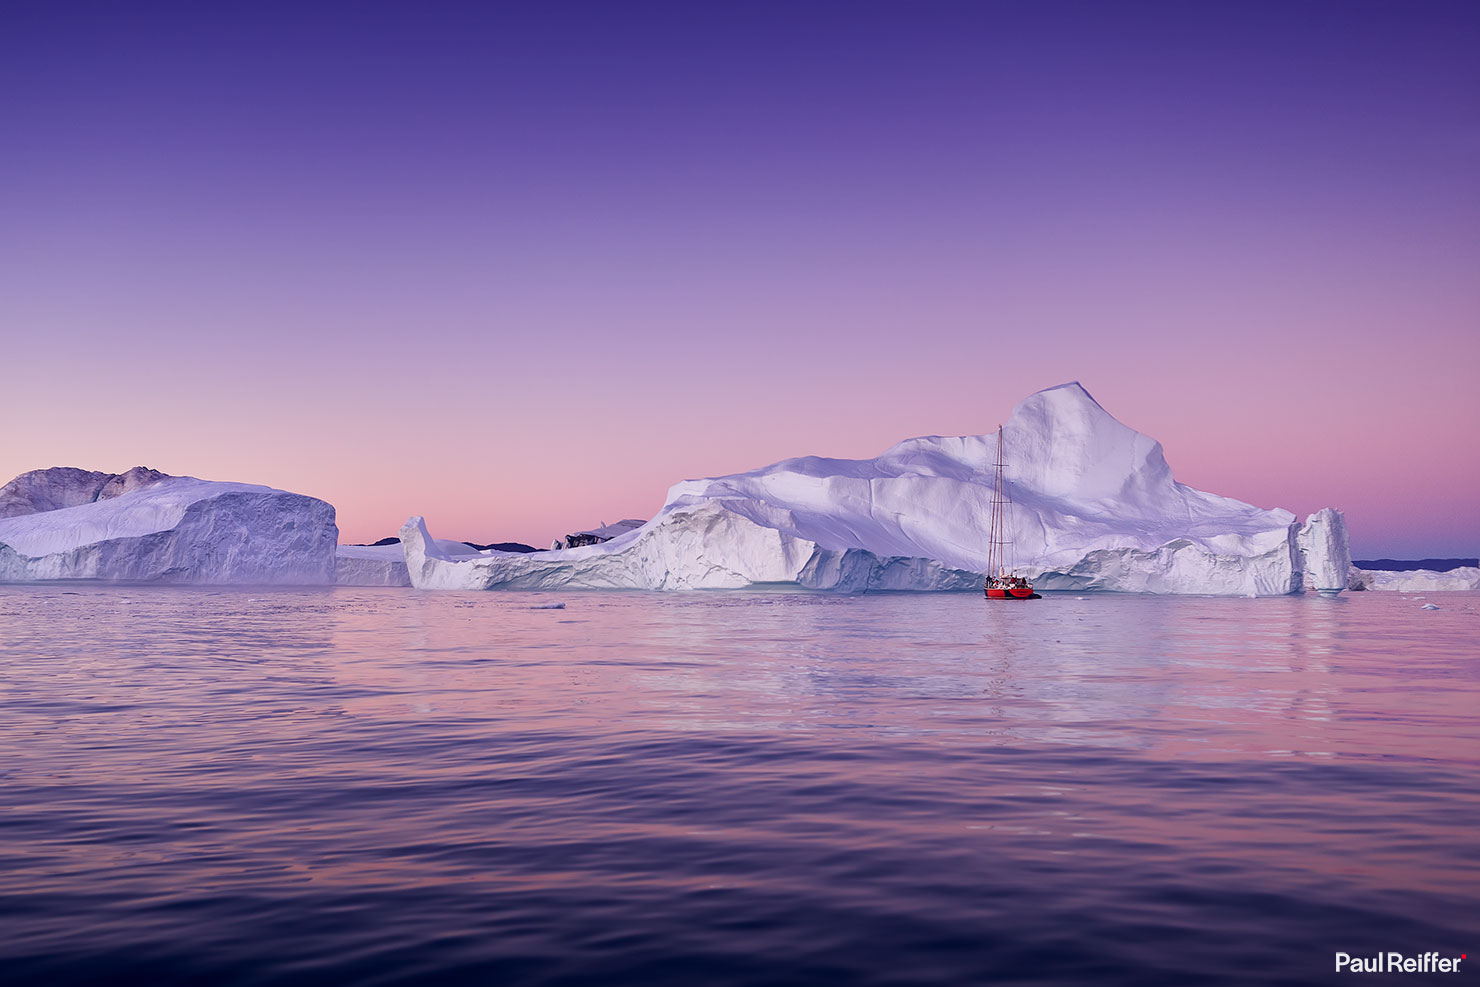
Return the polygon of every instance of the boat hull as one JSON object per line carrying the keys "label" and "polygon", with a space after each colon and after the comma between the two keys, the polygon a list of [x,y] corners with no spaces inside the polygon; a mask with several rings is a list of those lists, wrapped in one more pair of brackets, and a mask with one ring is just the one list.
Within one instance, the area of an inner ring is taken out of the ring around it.
{"label": "boat hull", "polygon": [[1031,587],[1023,587],[1001,588],[990,587],[985,589],[985,598],[989,600],[1018,600],[1041,599],[1040,595],[1034,592]]}

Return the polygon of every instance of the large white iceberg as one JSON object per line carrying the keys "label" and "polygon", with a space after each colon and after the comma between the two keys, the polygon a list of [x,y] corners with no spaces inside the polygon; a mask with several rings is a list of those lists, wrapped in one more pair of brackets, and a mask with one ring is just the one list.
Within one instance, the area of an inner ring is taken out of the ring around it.
{"label": "large white iceberg", "polygon": [[322,500],[258,485],[212,481],[132,471],[100,497],[111,480],[93,486],[100,474],[68,469],[48,478],[43,470],[21,476],[3,489],[22,492],[8,499],[15,516],[0,518],[0,582],[76,579],[199,583],[326,584],[334,582],[337,533],[334,508]]}
{"label": "large white iceberg", "polygon": [[[986,564],[986,526],[998,436],[964,436],[907,439],[872,460],[793,458],[756,471],[675,484],[660,512],[643,526],[600,545],[520,555],[492,552],[453,558],[436,547],[422,518],[413,516],[400,532],[410,580],[423,589],[572,588],[706,589],[781,584],[842,591],[979,589]],[[1158,442],[1114,420],[1077,382],[1035,393],[1017,406],[1003,431],[1006,488],[1015,506],[1009,514],[1018,563],[1045,590],[1275,595],[1303,590],[1308,569],[1322,588],[1345,575],[1345,527],[1339,511],[1320,512],[1303,530],[1293,514],[1198,491],[1175,481]]]}

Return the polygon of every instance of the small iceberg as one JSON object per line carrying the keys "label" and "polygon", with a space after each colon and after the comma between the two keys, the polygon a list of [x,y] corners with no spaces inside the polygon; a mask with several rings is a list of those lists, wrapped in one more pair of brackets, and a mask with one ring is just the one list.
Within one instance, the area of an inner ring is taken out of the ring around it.
{"label": "small iceberg", "polygon": [[563,602],[548,603],[536,604],[529,607],[529,609],[536,610],[562,610],[566,608],[566,604]]}

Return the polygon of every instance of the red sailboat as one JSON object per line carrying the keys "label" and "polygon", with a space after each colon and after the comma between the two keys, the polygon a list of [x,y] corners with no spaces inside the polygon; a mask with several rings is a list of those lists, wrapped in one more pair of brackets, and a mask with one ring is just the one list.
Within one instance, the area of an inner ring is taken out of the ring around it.
{"label": "red sailboat", "polygon": [[1012,540],[1007,523],[1012,504],[1006,492],[1003,479],[1003,428],[999,424],[993,493],[990,508],[988,563],[984,592],[988,600],[1015,600],[1040,599],[1029,578],[1016,574]]}

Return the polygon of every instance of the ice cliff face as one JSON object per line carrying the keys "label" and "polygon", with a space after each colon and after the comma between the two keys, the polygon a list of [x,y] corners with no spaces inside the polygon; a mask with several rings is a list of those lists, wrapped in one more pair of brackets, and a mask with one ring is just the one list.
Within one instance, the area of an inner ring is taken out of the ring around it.
{"label": "ice cliff face", "polygon": [[362,586],[411,586],[403,549],[400,543],[380,546],[339,546],[336,551],[335,568],[335,583],[339,585]]}
{"label": "ice cliff face", "polygon": [[1297,542],[1303,561],[1305,588],[1328,594],[1335,594],[1346,588],[1351,562],[1348,535],[1343,514],[1331,508],[1326,508],[1311,515],[1298,534]]}
{"label": "ice cliff face", "polygon": [[[39,482],[36,473],[20,476],[4,489],[15,493],[8,503],[31,508],[0,520],[0,582],[81,579],[199,583],[324,584],[334,582],[337,533],[334,508],[324,501],[263,486],[208,481],[135,470],[117,477],[78,470],[47,471]],[[94,490],[95,478],[105,478]]]}
{"label": "ice cliff face", "polygon": [[[517,556],[492,551],[458,559],[447,556],[430,543],[423,519],[413,517],[401,532],[410,579],[419,588],[458,589],[576,587],[692,589],[779,583],[838,590],[979,588],[986,561],[986,530],[997,436],[908,439],[872,460],[791,459],[751,472],[675,484],[659,514],[640,528],[600,545]],[[1345,525],[1336,511],[1314,515],[1304,538],[1294,516],[1196,490],[1175,482],[1158,443],[1113,419],[1077,382],[1038,392],[1021,403],[1004,427],[1005,480],[1014,506],[1009,518],[1020,568],[1035,575],[1039,589],[1273,595],[1299,591],[1310,564],[1323,585],[1345,552]]]}

